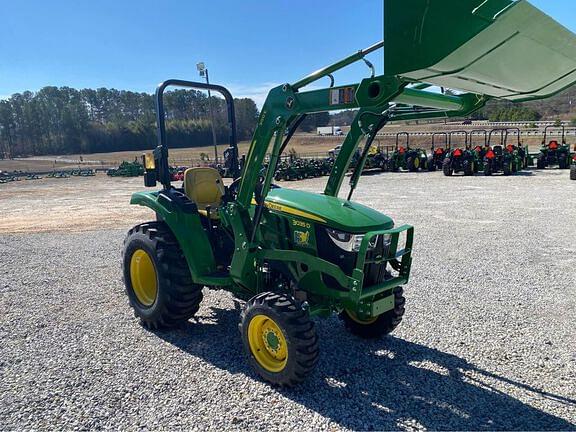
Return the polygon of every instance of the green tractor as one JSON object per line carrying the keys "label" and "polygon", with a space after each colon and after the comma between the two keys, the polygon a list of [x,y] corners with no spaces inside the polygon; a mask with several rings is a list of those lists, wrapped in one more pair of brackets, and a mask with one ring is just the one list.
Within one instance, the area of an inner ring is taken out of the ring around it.
{"label": "green tractor", "polygon": [[529,151],[528,147],[523,145],[521,137],[522,134],[520,129],[516,127],[512,128],[507,128],[507,133],[509,137],[511,130],[512,135],[516,137],[516,144],[507,144],[507,150],[514,155],[513,162],[514,163],[513,172],[519,172],[524,169],[528,168],[530,159]]}
{"label": "green tractor", "polygon": [[[410,279],[414,230],[410,225],[397,226],[390,217],[351,200],[377,133],[389,122],[468,117],[492,99],[527,100],[548,97],[576,81],[576,63],[566,59],[576,58],[574,36],[524,1],[493,0],[449,0],[414,0],[409,9],[400,1],[385,1],[384,74],[370,73],[358,83],[318,89],[318,81],[384,47],[384,41],[357,52],[298,81],[273,88],[264,103],[243,168],[238,172],[239,163],[231,163],[233,180],[227,185],[214,168],[193,168],[186,170],[182,188],[171,185],[163,94],[171,86],[218,92],[226,99],[232,153],[238,154],[233,96],[223,86],[178,80],[164,81],[156,91],[158,146],[144,158],[146,188],[162,184],[161,190],[133,193],[130,203],[147,207],[154,213],[153,221],[140,224],[129,230],[123,246],[123,275],[129,303],[144,326],[154,329],[177,326],[196,315],[204,295],[203,288],[227,290],[244,303],[239,328],[248,361],[262,378],[277,385],[292,386],[302,382],[313,370],[319,359],[319,342],[314,319],[338,313],[348,330],[362,337],[378,337],[390,333],[400,324],[406,307],[402,289]],[[349,132],[344,140],[322,194],[276,187],[273,182],[278,162],[299,125],[311,112],[357,110]],[[365,142],[359,161],[350,178],[347,199],[338,198],[352,158],[360,142]],[[540,61],[531,68],[510,53],[532,53],[538,50]],[[445,86],[448,81],[459,93],[437,93],[432,87]],[[451,27],[434,25],[434,19],[455,24]],[[561,34],[567,43],[554,43]],[[226,344],[236,341],[231,334]],[[313,90],[304,88],[315,83]]]}
{"label": "green tractor", "polygon": [[[416,172],[420,170],[428,170],[428,157],[425,150],[421,149],[415,149],[410,147],[410,134],[407,132],[401,132],[396,134],[395,150],[390,155],[388,161],[388,170],[392,172],[396,172],[401,169],[412,172]],[[400,145],[400,137],[405,135],[406,139],[405,145]]]}
{"label": "green tractor", "polygon": [[[476,153],[470,148],[468,131],[453,131],[449,133],[449,150],[444,159],[442,168],[445,176],[451,176],[455,173],[462,173],[466,176],[472,176],[476,171]],[[464,142],[459,146],[455,146],[453,143],[453,137],[456,135],[460,136],[464,134]]]}
{"label": "green tractor", "polygon": [[[519,151],[522,147],[519,130],[517,136],[518,141],[516,145],[508,143],[509,131],[514,129],[504,128],[497,128],[490,131],[488,138],[488,146],[484,158],[484,173],[487,177],[500,172],[505,176],[509,176],[522,170],[527,160]],[[492,137],[500,135],[500,143],[492,146]]]}
{"label": "green tractor", "polygon": [[546,126],[544,132],[544,136],[540,153],[537,157],[537,169],[544,169],[556,165],[561,169],[567,169],[571,166],[570,148],[566,141],[565,127],[561,125],[561,143],[556,139],[551,139],[548,141],[549,130],[555,126]]}
{"label": "green tractor", "polygon": [[[428,158],[427,166],[429,171],[441,170],[446,156],[450,152],[449,139],[447,132],[436,132],[432,134],[431,150],[431,154]],[[437,136],[445,136],[444,146],[442,147],[437,146],[436,141]]]}
{"label": "green tractor", "polygon": [[[469,132],[470,140],[470,149],[474,152],[475,160],[475,168],[474,172],[476,173],[484,171],[484,158],[489,146],[488,145],[488,132],[483,129],[476,129]],[[474,138],[475,136],[479,136],[483,137],[483,141],[481,144],[475,143]]]}

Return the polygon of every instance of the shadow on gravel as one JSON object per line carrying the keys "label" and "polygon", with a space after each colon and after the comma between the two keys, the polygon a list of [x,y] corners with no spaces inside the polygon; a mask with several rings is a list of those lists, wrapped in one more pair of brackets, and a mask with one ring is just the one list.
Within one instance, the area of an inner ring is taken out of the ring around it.
{"label": "shadow on gravel", "polygon": [[[396,430],[400,428],[423,428],[437,430],[576,430],[575,424],[530,406],[496,388],[495,384],[509,392],[521,392],[526,398],[551,399],[555,403],[576,406],[576,401],[548,393],[480,369],[460,357],[391,336],[379,341],[365,341],[349,335],[335,318],[317,323],[321,344],[321,359],[314,374],[302,385],[293,389],[277,389],[280,394],[332,420],[343,427],[356,430]],[[257,379],[244,357],[238,329],[239,310],[212,308],[212,315],[200,317],[200,322],[190,322],[181,328],[171,332],[155,332],[158,336],[187,353],[201,358],[219,368]]]}

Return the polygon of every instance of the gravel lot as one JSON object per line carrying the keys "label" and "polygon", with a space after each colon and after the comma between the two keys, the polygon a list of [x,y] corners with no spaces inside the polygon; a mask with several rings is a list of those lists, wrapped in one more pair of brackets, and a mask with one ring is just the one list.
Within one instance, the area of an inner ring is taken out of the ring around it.
{"label": "gravel lot", "polygon": [[[83,232],[0,234],[0,430],[113,428],[117,429],[280,430],[340,429],[547,430],[576,430],[576,199],[576,182],[569,182],[567,171],[530,172],[519,177],[444,178],[441,173],[371,175],[364,178],[355,199],[390,214],[398,224],[409,223],[416,226],[416,246],[412,279],[406,289],[407,313],[393,337],[370,343],[348,335],[336,317],[318,322],[322,354],[316,371],[305,384],[293,390],[277,390],[260,381],[245,362],[238,330],[238,311],[231,296],[224,292],[207,291],[198,319],[175,331],[151,333],[138,326],[125,301],[120,270],[120,244],[130,222]],[[305,189],[318,190],[324,179],[291,184]],[[82,206],[82,195],[61,205]]]}

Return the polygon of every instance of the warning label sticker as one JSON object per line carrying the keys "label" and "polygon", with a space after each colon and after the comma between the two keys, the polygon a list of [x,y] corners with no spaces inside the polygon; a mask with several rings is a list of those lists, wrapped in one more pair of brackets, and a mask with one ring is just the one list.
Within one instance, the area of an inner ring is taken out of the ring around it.
{"label": "warning label sticker", "polygon": [[355,93],[355,87],[341,87],[343,88],[330,89],[330,105],[336,105],[349,104],[353,102]]}

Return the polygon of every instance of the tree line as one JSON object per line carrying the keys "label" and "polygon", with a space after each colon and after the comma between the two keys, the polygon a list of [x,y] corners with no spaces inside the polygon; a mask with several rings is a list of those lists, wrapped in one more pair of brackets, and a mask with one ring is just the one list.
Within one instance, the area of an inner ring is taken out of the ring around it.
{"label": "tree line", "polygon": [[[0,157],[58,154],[78,154],[151,149],[156,145],[156,126],[154,96],[144,93],[103,88],[78,90],[68,87],[45,87],[36,92],[27,91],[12,95],[9,99],[0,101]],[[225,100],[213,96],[210,100],[203,92],[192,90],[176,90],[165,93],[166,128],[170,147],[174,148],[204,146],[213,144],[209,116],[209,102],[211,102],[214,115],[214,125],[218,143],[228,143],[229,131]],[[234,99],[236,113],[238,140],[250,139],[254,131],[259,113],[256,105],[251,98]]]}

